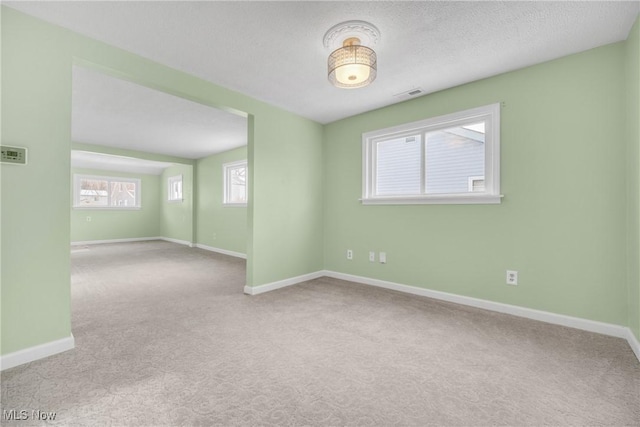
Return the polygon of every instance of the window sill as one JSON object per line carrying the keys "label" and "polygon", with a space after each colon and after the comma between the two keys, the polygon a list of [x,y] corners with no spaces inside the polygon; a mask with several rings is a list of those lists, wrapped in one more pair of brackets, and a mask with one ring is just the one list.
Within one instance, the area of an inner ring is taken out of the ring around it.
{"label": "window sill", "polygon": [[115,207],[97,206],[93,207],[85,206],[73,206],[73,209],[82,210],[111,210],[109,211],[116,210],[130,211],[133,210],[139,210],[142,208],[140,207]]}
{"label": "window sill", "polygon": [[442,195],[420,196],[385,197],[368,198],[360,199],[363,205],[405,205],[428,204],[500,204],[504,195],[463,195],[457,194],[455,195]]}
{"label": "window sill", "polygon": [[182,203],[183,201],[183,199],[170,199],[172,200],[167,200],[168,203]]}
{"label": "window sill", "polygon": [[223,207],[247,207],[247,203],[223,203]]}

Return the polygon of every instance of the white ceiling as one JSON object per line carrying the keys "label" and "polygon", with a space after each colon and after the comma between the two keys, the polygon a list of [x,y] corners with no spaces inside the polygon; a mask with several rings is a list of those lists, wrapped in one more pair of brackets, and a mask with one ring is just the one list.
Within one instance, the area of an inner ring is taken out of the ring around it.
{"label": "white ceiling", "polygon": [[246,118],[113,77],[75,65],[73,71],[72,120],[72,139],[76,142],[109,146],[194,159],[205,157],[209,155],[246,145],[247,139],[247,122]]}
{"label": "white ceiling", "polygon": [[71,150],[71,165],[75,168],[97,169],[133,173],[160,175],[164,169],[172,165],[172,163],[161,162],[113,155],[75,150]]}
{"label": "white ceiling", "polygon": [[[329,122],[401,101],[393,95],[418,87],[429,93],[625,39],[638,13],[640,2],[430,2],[343,1],[339,2],[189,2],[97,2],[4,2],[12,7],[100,40],[323,123]],[[381,30],[381,39],[375,47],[378,54],[378,78],[370,87],[353,90],[336,89],[328,83],[326,73],[327,52],[322,43],[324,32],[339,22],[355,19],[369,21]]]}

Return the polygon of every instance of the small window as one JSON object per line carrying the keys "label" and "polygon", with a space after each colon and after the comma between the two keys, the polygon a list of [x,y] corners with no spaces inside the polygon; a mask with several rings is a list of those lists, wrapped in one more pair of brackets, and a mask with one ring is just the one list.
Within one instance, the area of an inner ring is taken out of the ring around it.
{"label": "small window", "polygon": [[141,205],[140,203],[141,183],[139,179],[109,177],[101,176],[91,176],[74,174],[74,208],[118,209],[139,209]]}
{"label": "small window", "polygon": [[238,206],[246,206],[248,198],[247,185],[247,160],[237,162],[227,163],[223,165],[224,181],[224,198],[223,202],[225,205]]}
{"label": "small window", "polygon": [[170,177],[168,179],[168,201],[183,201],[183,179],[181,174],[176,176]]}
{"label": "small window", "polygon": [[481,107],[363,134],[363,192],[362,203],[367,204],[425,204],[429,203],[448,204],[483,203],[501,203],[499,154],[500,104]]}

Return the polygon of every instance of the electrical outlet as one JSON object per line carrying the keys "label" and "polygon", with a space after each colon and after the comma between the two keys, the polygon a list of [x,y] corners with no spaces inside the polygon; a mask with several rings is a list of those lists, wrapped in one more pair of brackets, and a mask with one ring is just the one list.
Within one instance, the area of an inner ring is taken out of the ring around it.
{"label": "electrical outlet", "polygon": [[346,256],[348,260],[352,260],[353,258],[353,251],[350,249],[349,248],[346,252]]}
{"label": "electrical outlet", "polygon": [[375,262],[375,252],[371,251],[369,253],[369,261],[371,262]]}
{"label": "electrical outlet", "polygon": [[87,216],[86,219],[87,222],[91,222],[92,219],[91,216]]}
{"label": "electrical outlet", "polygon": [[212,233],[212,236],[213,240],[216,240],[217,236],[217,233],[213,232],[215,233]]}
{"label": "electrical outlet", "polygon": [[386,252],[380,252],[379,255],[379,262],[382,264],[386,264],[387,261],[386,256]]}
{"label": "electrical outlet", "polygon": [[518,285],[518,273],[517,271],[507,270],[506,273],[506,284],[511,285]]}

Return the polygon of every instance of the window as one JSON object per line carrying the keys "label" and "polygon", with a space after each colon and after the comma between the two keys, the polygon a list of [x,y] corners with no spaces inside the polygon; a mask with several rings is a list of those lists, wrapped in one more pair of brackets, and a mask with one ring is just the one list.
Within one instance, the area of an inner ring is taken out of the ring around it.
{"label": "window", "polygon": [[176,176],[170,177],[168,179],[168,201],[183,201],[182,184],[183,180],[181,174]]}
{"label": "window", "polygon": [[74,208],[122,209],[139,209],[141,205],[140,203],[141,183],[139,179],[107,177],[103,176],[90,176],[74,174]]}
{"label": "window", "polygon": [[247,186],[247,160],[237,162],[227,163],[223,165],[224,183],[224,195],[223,204],[225,205],[238,206],[246,206],[248,197]]}
{"label": "window", "polygon": [[436,204],[501,203],[499,154],[500,104],[493,104],[481,107],[363,134],[363,204]]}

